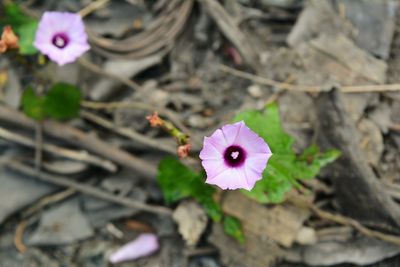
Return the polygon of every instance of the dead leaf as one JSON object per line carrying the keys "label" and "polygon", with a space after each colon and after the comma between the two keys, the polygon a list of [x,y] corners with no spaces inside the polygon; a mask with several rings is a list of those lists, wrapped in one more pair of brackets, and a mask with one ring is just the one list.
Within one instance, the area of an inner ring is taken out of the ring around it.
{"label": "dead leaf", "polygon": [[244,229],[251,233],[264,238],[271,239],[286,247],[290,247],[295,240],[298,232],[301,228],[305,220],[309,217],[310,213],[308,210],[299,208],[289,204],[282,204],[270,207],[265,206],[248,198],[239,192],[229,192],[225,194],[222,203],[222,208],[226,213],[236,217],[242,222]]}
{"label": "dead leaf", "polygon": [[173,214],[173,220],[178,224],[179,232],[183,237],[187,244],[187,245],[192,246],[196,245],[205,229],[207,225],[208,218],[205,212],[201,206],[197,202],[193,201],[184,201],[176,208]]}
{"label": "dead leaf", "polygon": [[232,238],[226,235],[221,224],[215,223],[213,226],[212,233],[209,238],[209,241],[218,248],[220,253],[222,262],[228,267],[241,267],[246,266],[251,267],[271,267],[282,254],[281,248],[272,240],[263,236],[255,234],[245,229],[245,243],[241,244]]}

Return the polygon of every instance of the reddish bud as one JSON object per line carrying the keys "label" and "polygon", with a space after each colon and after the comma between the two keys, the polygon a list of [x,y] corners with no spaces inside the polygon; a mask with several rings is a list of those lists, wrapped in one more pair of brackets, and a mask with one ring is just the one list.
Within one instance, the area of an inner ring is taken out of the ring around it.
{"label": "reddish bud", "polygon": [[16,36],[11,27],[12,26],[6,26],[3,28],[3,32],[1,37],[2,41],[4,41],[8,49],[15,49],[19,47],[18,41],[19,43],[19,38]]}
{"label": "reddish bud", "polygon": [[6,52],[7,48],[7,47],[6,43],[2,40],[0,40],[0,53],[2,53]]}
{"label": "reddish bud", "polygon": [[232,47],[228,47],[226,50],[228,57],[230,57],[235,64],[237,65],[241,65],[243,64],[243,60],[242,57],[236,49],[237,48]]}
{"label": "reddish bud", "polygon": [[182,145],[178,146],[178,150],[177,151],[179,158],[184,159],[182,158],[186,158],[189,154],[191,147],[191,145],[189,144],[184,144],[186,145]]}
{"label": "reddish bud", "polygon": [[146,118],[149,122],[151,126],[152,127],[163,126],[164,122],[160,117],[159,117],[157,112],[154,112],[153,114],[146,117]]}

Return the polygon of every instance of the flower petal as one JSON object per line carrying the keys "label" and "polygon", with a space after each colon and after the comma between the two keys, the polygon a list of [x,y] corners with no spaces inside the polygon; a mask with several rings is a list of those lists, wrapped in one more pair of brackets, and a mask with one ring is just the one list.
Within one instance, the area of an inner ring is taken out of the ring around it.
{"label": "flower petal", "polygon": [[203,144],[203,148],[200,152],[200,156],[199,154],[200,159],[204,160],[209,159],[213,159],[217,160],[222,159],[223,156],[222,153],[210,140],[211,137],[205,137],[204,140]]}
{"label": "flower petal", "polygon": [[247,182],[249,186],[250,190],[254,187],[256,182],[262,179],[262,172],[260,172],[253,170],[251,167],[247,166],[244,168],[244,172],[246,173]]}
{"label": "flower petal", "polygon": [[[218,129],[209,137],[205,137],[204,140],[204,145],[210,145],[214,147],[222,156],[227,146],[227,143],[224,137],[224,136],[223,132],[219,129]],[[202,158],[201,155],[200,158]]]}
{"label": "flower petal", "polygon": [[159,249],[159,245],[157,236],[153,234],[141,234],[134,240],[126,244],[110,255],[109,260],[112,264],[133,260],[150,255]]}
{"label": "flower petal", "polygon": [[[66,12],[45,12],[40,21],[36,32],[34,46],[42,53],[48,56],[53,61],[60,65],[62,65],[73,62],[84,53],[90,49],[90,47],[87,41],[87,36],[82,18],[79,14]],[[65,47],[61,48],[58,47],[53,44],[53,37],[58,34],[65,34],[68,38],[68,42]]]}
{"label": "flower petal", "polygon": [[247,168],[250,168],[255,171],[259,173],[262,173],[266,167],[268,161],[272,154],[260,153],[253,153],[249,154],[245,164]]}
{"label": "flower petal", "polygon": [[232,145],[236,143],[236,139],[239,133],[241,128],[245,125],[243,121],[241,121],[233,124],[229,124],[222,127],[222,131],[225,139],[227,143],[227,145]]}
{"label": "flower petal", "polygon": [[211,160],[204,160],[202,161],[202,165],[204,168],[206,172],[208,180],[209,179],[211,179],[218,175],[224,171],[229,168],[229,167],[225,165],[223,159],[219,160],[209,159]]}
{"label": "flower petal", "polygon": [[240,127],[240,131],[235,141],[237,145],[239,145],[245,148],[247,152],[262,153],[272,154],[271,153],[271,151],[269,147],[264,140],[264,139],[259,136],[245,125],[244,123],[242,127]]}
{"label": "flower petal", "polygon": [[[254,186],[256,182],[262,178],[262,174],[272,153],[269,147],[263,139],[246,126],[244,122],[242,121],[236,123],[223,126],[221,130],[217,130],[209,137],[205,137],[202,151],[199,153],[202,160],[202,164],[207,174],[207,178],[206,183],[213,184],[218,186],[223,189],[244,189],[251,190]],[[238,165],[236,161],[239,156],[243,157]]]}
{"label": "flower petal", "polygon": [[227,169],[216,176],[212,178],[207,178],[206,183],[211,184],[217,185],[219,187],[224,190],[227,189],[244,189],[251,190],[251,188],[248,183],[244,171],[241,170],[237,168],[227,168]]}

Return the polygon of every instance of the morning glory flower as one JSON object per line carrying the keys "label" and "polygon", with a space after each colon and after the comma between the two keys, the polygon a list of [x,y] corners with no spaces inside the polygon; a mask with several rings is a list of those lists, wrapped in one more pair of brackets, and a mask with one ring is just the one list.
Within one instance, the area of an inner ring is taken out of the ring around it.
{"label": "morning glory flower", "polygon": [[202,149],[200,153],[200,157],[203,166],[206,171],[207,177],[206,183],[216,185],[223,189],[242,189],[251,190],[254,186],[256,182],[262,178],[262,174],[267,164],[268,160],[272,155],[270,148],[265,141],[249,128],[248,128],[243,121],[232,124],[228,124],[217,130],[209,137],[205,137]]}
{"label": "morning glory flower", "polygon": [[48,56],[51,60],[56,62],[59,65],[64,65],[73,62],[84,53],[90,49],[90,47],[87,41],[87,35],[85,31],[85,27],[81,16],[78,14],[66,12],[44,12],[44,13],[39,23],[35,38],[34,45],[40,52]]}

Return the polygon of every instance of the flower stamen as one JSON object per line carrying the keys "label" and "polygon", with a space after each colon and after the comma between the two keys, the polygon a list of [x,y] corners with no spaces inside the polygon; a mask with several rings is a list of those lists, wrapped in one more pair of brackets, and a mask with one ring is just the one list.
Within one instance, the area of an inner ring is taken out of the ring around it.
{"label": "flower stamen", "polygon": [[246,158],[246,154],[245,150],[241,147],[236,145],[231,145],[225,150],[224,157],[225,162],[228,166],[232,167],[236,167],[241,166],[244,162]]}
{"label": "flower stamen", "polygon": [[58,33],[54,35],[52,39],[52,43],[57,47],[61,49],[65,48],[68,44],[69,43],[69,39],[67,35],[63,33]]}

